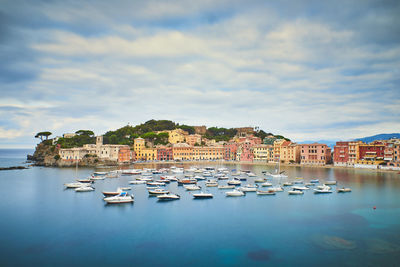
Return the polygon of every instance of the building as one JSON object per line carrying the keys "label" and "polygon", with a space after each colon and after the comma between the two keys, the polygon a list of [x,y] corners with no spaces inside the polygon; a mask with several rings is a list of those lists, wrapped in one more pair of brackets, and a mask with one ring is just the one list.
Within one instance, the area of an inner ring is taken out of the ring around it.
{"label": "building", "polygon": [[270,136],[265,137],[263,140],[263,144],[268,145],[272,145],[275,143],[273,142],[277,140],[277,138],[275,137],[270,135]]}
{"label": "building", "polygon": [[135,137],[133,146],[135,154],[135,160],[141,160],[142,158],[142,150],[146,148],[145,143],[145,139],[138,137],[140,138],[136,138]]}
{"label": "building", "polygon": [[169,161],[174,159],[173,156],[173,148],[171,147],[164,146],[161,146],[157,147],[157,160],[162,161]]}
{"label": "building", "polygon": [[374,144],[363,144],[359,145],[359,159],[357,163],[361,161],[371,161],[384,160],[384,157],[385,145],[381,143],[376,143]]}
{"label": "building", "polygon": [[262,162],[269,162],[271,158],[271,152],[273,147],[272,145],[258,144],[260,145],[256,145],[252,146],[252,151],[254,158],[253,156],[253,161]]}
{"label": "building", "polygon": [[118,158],[118,162],[125,163],[126,163],[130,162],[132,157],[130,148],[128,147],[130,146],[125,146],[127,147],[121,147],[119,150]]}
{"label": "building", "polygon": [[299,145],[290,141],[285,141],[281,144],[280,149],[280,161],[284,163],[299,163],[300,161],[300,150]]}
{"label": "building", "polygon": [[222,146],[209,146],[211,147],[205,146],[197,146],[193,147],[193,160],[220,160],[224,159],[224,147]]}
{"label": "building", "polygon": [[74,133],[65,133],[64,135],[63,133],[63,138],[71,138],[76,136],[76,134]]}
{"label": "building", "polygon": [[206,126],[193,126],[195,130],[195,134],[205,135],[207,130]]}
{"label": "building", "polygon": [[349,158],[347,164],[349,166],[354,166],[359,159],[359,145],[363,144],[363,142],[361,141],[350,141],[349,144]]}
{"label": "building", "polygon": [[236,160],[236,156],[238,147],[238,143],[234,142],[229,142],[223,146],[224,148],[224,159],[227,160]]}
{"label": "building", "polygon": [[186,143],[191,146],[192,146],[196,145],[194,144],[201,145],[202,139],[200,134],[194,134],[192,135],[186,135],[185,138]]}
{"label": "building", "polygon": [[252,146],[255,144],[249,141],[247,141],[240,144],[239,144],[236,157],[238,161],[242,161],[249,162],[253,161],[254,157],[252,150]]}
{"label": "building", "polygon": [[238,128],[234,128],[237,130],[237,134],[235,135],[242,137],[246,137],[248,135],[254,134],[254,132],[255,132],[253,127],[242,127]]}
{"label": "building", "polygon": [[334,147],[333,158],[333,162],[335,166],[347,166],[347,165],[349,161],[349,143],[351,142],[345,141],[338,141],[340,142],[336,142],[336,144]]}
{"label": "building", "polygon": [[158,131],[156,132],[157,134],[162,133],[168,133],[169,135],[168,142],[172,144],[183,143],[185,142],[185,138],[188,134],[188,132],[178,128],[179,129],[170,130]]}
{"label": "building", "polygon": [[312,144],[303,144],[299,145],[301,149],[300,154],[300,164],[309,165],[325,165],[330,163],[331,161],[331,149],[325,144],[314,143]]}
{"label": "building", "polygon": [[192,157],[193,151],[193,147],[185,143],[179,143],[173,145],[173,159],[175,160],[188,161],[193,159],[193,155]]}
{"label": "building", "polygon": [[274,147],[274,162],[279,162],[280,160],[280,155],[281,145],[287,140],[283,139],[278,139],[276,140],[275,140],[273,145]]}

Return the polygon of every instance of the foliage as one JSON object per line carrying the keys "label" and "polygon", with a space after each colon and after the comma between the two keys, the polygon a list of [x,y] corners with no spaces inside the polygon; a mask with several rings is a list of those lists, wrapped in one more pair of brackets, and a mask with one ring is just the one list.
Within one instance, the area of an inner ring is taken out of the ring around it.
{"label": "foliage", "polygon": [[254,136],[260,137],[262,141],[265,137],[266,137],[272,134],[270,133],[266,133],[265,131],[261,130],[260,130],[254,134],[256,135]]}
{"label": "foliage", "polygon": [[75,132],[75,134],[80,135],[86,135],[92,137],[94,136],[94,132],[90,130],[79,130]]}
{"label": "foliage", "polygon": [[192,126],[184,125],[180,125],[176,127],[179,128],[189,133],[190,134],[195,134],[195,128]]}
{"label": "foliage", "polygon": [[61,147],[62,148],[66,148],[81,147],[85,144],[95,144],[96,139],[94,138],[96,137],[85,135],[76,135],[76,136],[69,138],[59,138],[57,142]]}
{"label": "foliage", "polygon": [[279,135],[275,135],[274,137],[278,139],[283,139],[287,141],[292,141],[290,139],[283,137],[285,136]]}
{"label": "foliage", "polygon": [[233,128],[228,128],[230,129],[225,128],[212,127],[208,128],[206,133],[204,137],[208,139],[213,139],[217,141],[228,141],[237,134],[237,130]]}
{"label": "foliage", "polygon": [[59,156],[58,154],[54,156],[55,161],[56,160],[59,160],[60,158],[60,154]]}
{"label": "foliage", "polygon": [[46,139],[46,141],[51,134],[52,136],[52,133],[48,131],[43,131],[45,132],[40,132],[35,135],[35,138],[40,138],[41,140],[42,141],[43,141],[43,137],[47,138]]}

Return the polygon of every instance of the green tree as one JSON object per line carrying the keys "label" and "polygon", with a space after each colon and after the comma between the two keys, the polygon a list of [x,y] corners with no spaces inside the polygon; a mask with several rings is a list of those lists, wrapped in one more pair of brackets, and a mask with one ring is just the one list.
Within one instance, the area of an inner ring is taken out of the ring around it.
{"label": "green tree", "polygon": [[48,131],[43,131],[45,132],[40,132],[35,135],[35,138],[40,138],[41,140],[42,141],[43,141],[43,137],[47,138],[45,139],[46,141],[51,134],[52,136],[52,133]]}
{"label": "green tree", "polygon": [[94,136],[94,132],[90,130],[79,130],[75,132],[75,134],[80,135],[84,135],[92,137]]}

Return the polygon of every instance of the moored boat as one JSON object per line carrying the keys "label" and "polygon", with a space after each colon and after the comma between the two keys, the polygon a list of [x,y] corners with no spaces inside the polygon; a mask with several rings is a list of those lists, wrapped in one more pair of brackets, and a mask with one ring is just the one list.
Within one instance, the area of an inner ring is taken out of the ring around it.
{"label": "moored boat", "polygon": [[231,179],[233,180],[230,180],[226,183],[229,185],[241,185],[241,181],[236,179]]}
{"label": "moored boat", "polygon": [[194,193],[192,194],[194,198],[198,199],[213,198],[213,194],[209,193],[201,192],[197,193]]}
{"label": "moored boat", "polygon": [[179,200],[180,198],[180,196],[176,194],[168,193],[166,194],[158,195],[157,198],[159,201]]}
{"label": "moored boat", "polygon": [[67,183],[63,185],[67,188],[76,188],[83,187],[89,185],[86,183],[75,182],[73,183]]}
{"label": "moored boat", "polygon": [[275,191],[271,190],[264,190],[266,191],[262,190],[257,190],[256,194],[259,195],[275,195],[276,193]]}
{"label": "moored boat", "polygon": [[218,189],[233,189],[236,187],[233,185],[220,185],[219,184]]}
{"label": "moored boat", "polygon": [[150,189],[148,190],[149,194],[154,195],[158,195],[167,194],[170,192],[164,189],[158,188],[154,188],[156,189]]}
{"label": "moored boat", "polygon": [[184,185],[184,188],[188,191],[193,191],[200,190],[201,188],[200,186],[196,185]]}
{"label": "moored boat", "polygon": [[96,190],[92,187],[90,186],[82,186],[84,187],[80,187],[73,189],[77,192],[88,192]]}
{"label": "moored boat", "polygon": [[124,191],[120,188],[116,188],[118,189],[115,191],[104,191],[101,193],[105,196],[104,197],[116,196],[123,192]]}
{"label": "moored boat", "polygon": [[325,181],[325,185],[336,185],[337,183],[337,181]]}
{"label": "moored boat", "polygon": [[234,189],[236,190],[226,192],[226,194],[225,192],[226,196],[235,197],[241,196],[245,196],[245,193],[241,191]]}
{"label": "moored boat", "polygon": [[351,192],[352,191],[351,188],[346,188],[345,187],[337,189],[337,192],[340,193]]}
{"label": "moored boat", "polygon": [[105,201],[109,204],[129,203],[133,203],[134,199],[133,195],[130,195],[126,192],[122,192],[118,195],[104,198],[104,202]]}
{"label": "moored boat", "polygon": [[305,193],[301,190],[291,189],[293,190],[288,191],[288,194],[291,195],[301,195]]}

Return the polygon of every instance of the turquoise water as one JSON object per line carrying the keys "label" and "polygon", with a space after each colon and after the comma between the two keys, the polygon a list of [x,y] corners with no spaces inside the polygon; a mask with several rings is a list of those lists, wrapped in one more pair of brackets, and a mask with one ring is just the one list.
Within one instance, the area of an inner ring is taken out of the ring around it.
{"label": "turquoise water", "polygon": [[[174,182],[168,186],[171,191],[182,195],[179,201],[158,203],[156,198],[149,196],[144,185],[132,185],[131,193],[135,194],[135,204],[105,206],[100,191],[115,189],[119,186],[127,186],[132,177],[124,176],[120,178],[95,181],[95,192],[79,193],[64,189],[63,184],[75,180],[75,168],[52,168],[34,167],[26,170],[0,171],[0,211],[2,216],[0,222],[0,264],[4,266],[27,265],[67,266],[74,265],[111,265],[158,266],[307,266],[318,265],[339,266],[397,266],[400,259],[400,175],[396,173],[380,173],[364,170],[284,167],[290,178],[302,177],[306,180],[317,178],[321,180],[330,179],[338,181],[339,185],[352,187],[353,192],[344,194],[314,195],[310,190],[301,196],[289,196],[286,191],[273,196],[258,196],[254,193],[248,193],[243,198],[227,198],[220,189],[208,188],[214,195],[213,199],[193,200],[192,196]],[[0,149],[0,164],[20,165],[26,156],[23,151],[12,157]],[[225,165],[230,169],[248,169],[260,176],[263,170],[272,170],[272,167],[251,165]],[[78,169],[78,176],[83,178],[92,173],[93,169]]]}

